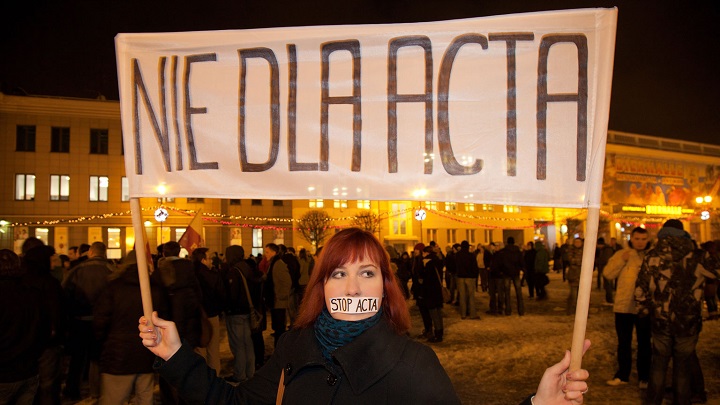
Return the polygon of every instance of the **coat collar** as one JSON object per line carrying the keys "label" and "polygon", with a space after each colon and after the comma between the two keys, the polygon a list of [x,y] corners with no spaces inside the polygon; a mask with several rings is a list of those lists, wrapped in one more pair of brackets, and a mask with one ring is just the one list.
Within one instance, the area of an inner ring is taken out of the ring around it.
{"label": "coat collar", "polygon": [[[352,342],[336,350],[333,355],[335,361],[346,377],[351,388],[355,394],[360,394],[381,379],[392,370],[400,359],[408,342],[407,337],[399,335],[393,331],[387,320],[383,318],[380,322],[363,333]],[[298,342],[298,347],[310,348],[307,350],[294,350],[289,353],[288,360],[294,366],[291,374],[285,376],[287,383],[305,367],[316,366],[322,366],[329,370],[332,368],[326,363],[314,334],[314,328],[307,328],[299,331]]]}

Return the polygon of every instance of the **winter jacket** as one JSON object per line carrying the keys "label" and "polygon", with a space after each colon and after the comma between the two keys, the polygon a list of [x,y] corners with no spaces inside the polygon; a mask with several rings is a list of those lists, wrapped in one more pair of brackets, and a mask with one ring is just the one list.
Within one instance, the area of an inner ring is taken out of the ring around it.
{"label": "winter jacket", "polygon": [[[606,279],[611,280],[617,279],[617,287],[613,306],[614,312],[618,313],[637,314],[637,309],[635,303],[635,286],[642,263],[645,252],[630,248],[625,248],[615,253],[610,259],[604,269],[603,275]],[[626,252],[630,258],[626,261],[622,258]]]}
{"label": "winter jacket", "polygon": [[[100,371],[107,374],[121,375],[147,373],[152,373],[154,355],[145,348],[138,336],[137,330],[138,318],[143,314],[143,310],[137,264],[132,264],[120,273],[118,277],[110,281],[95,305],[93,324],[96,338],[102,347],[99,361]],[[163,318],[168,306],[161,286],[152,282],[151,287],[153,307]]]}
{"label": "winter jacket", "polygon": [[[702,319],[701,315],[704,284],[705,278],[715,278],[714,274],[706,270],[701,263],[704,259],[702,251],[695,252],[693,242],[685,232],[671,228],[662,228],[658,235],[658,243],[645,256],[636,284],[635,296],[640,316],[651,315],[653,332],[678,337],[696,336],[702,330]],[[682,232],[684,236],[679,236],[677,232]]]}
{"label": "winter jacket", "polygon": [[575,286],[579,286],[579,281],[581,272],[582,264],[583,251],[584,245],[578,248],[571,244],[567,249],[567,259],[563,261],[568,264],[568,270],[566,276],[566,278],[570,284]]}
{"label": "winter jacket", "polygon": [[608,245],[604,245],[596,249],[595,262],[595,267],[602,271],[607,264],[610,258],[614,255],[615,251]]}
{"label": "winter jacket", "polygon": [[523,252],[524,270],[526,274],[534,274],[535,272],[536,251],[534,247],[532,250],[528,249]]}
{"label": "winter jacket", "polygon": [[62,284],[68,299],[70,314],[77,319],[91,321],[92,319],[93,308],[103,289],[107,286],[108,278],[114,271],[114,267],[104,257],[93,257],[84,261],[77,266],[71,269],[67,277]]}
{"label": "winter jacket", "polygon": [[442,286],[441,280],[443,263],[433,251],[429,253],[425,253],[420,262],[421,264],[418,269],[418,281],[421,287],[419,291],[420,297],[419,304],[424,305],[427,309],[439,308],[443,307]]}
{"label": "winter jacket", "polygon": [[251,299],[254,307],[261,308],[257,301],[263,274],[258,270],[251,268],[246,261],[242,260],[225,268],[223,272],[223,277],[227,299],[225,311],[228,315],[242,315],[250,313],[250,308],[243,278],[244,277],[251,295]]}
{"label": "winter jacket", "polygon": [[477,278],[479,271],[477,266],[477,262],[475,256],[469,252],[469,249],[460,247],[462,248],[455,254],[455,264],[457,269],[456,276],[458,278]]}
{"label": "winter jacket", "polygon": [[281,259],[279,255],[275,255],[271,260],[267,275],[266,285],[264,289],[265,295],[265,300],[268,308],[275,309],[287,309],[292,286],[292,279],[288,268],[285,262]]}
{"label": "winter jacket", "polygon": [[518,277],[521,269],[524,267],[523,255],[518,246],[509,244],[502,249],[496,252],[493,258],[492,271],[495,276],[506,277]]}
{"label": "winter jacket", "polygon": [[199,347],[201,332],[201,318],[202,296],[200,285],[195,274],[193,263],[189,260],[176,257],[166,257],[159,262],[159,266],[152,276],[156,281],[163,285],[168,299],[169,306],[170,320],[176,323],[180,336],[194,347]]}
{"label": "winter jacket", "polygon": [[195,273],[199,283],[202,293],[202,306],[206,313],[207,317],[213,317],[217,316],[224,310],[225,300],[225,287],[221,273],[218,270],[209,268],[201,262],[195,262],[194,267]]}
{"label": "winter jacket", "polygon": [[549,271],[549,253],[544,244],[538,242],[535,246],[535,253],[534,265],[535,273],[540,274],[547,274]]}
{"label": "winter jacket", "polygon": [[275,404],[280,377],[283,372],[285,388],[282,404],[460,404],[459,400],[450,380],[434,352],[426,346],[394,332],[387,321],[383,319],[351,342],[333,352],[334,364],[329,365],[322,354],[313,328],[293,330],[282,336],[273,355],[265,366],[258,371],[252,379],[235,387],[216,377],[202,358],[185,345],[166,362],[159,364],[160,375],[178,389],[182,397],[190,404]]}
{"label": "winter jacket", "polygon": [[310,276],[314,267],[315,262],[312,256],[308,256],[304,259],[298,257],[298,261],[300,265],[300,276],[298,282],[299,286],[305,286],[308,284]]}

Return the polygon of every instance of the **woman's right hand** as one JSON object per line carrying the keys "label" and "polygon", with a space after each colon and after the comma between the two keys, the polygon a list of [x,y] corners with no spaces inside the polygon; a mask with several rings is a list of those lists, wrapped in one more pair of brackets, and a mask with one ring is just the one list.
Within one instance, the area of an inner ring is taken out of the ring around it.
{"label": "woman's right hand", "polygon": [[157,356],[167,361],[179,350],[182,344],[180,338],[177,328],[174,322],[159,318],[155,310],[152,314],[152,327],[148,326],[147,320],[143,315],[139,320],[139,324],[138,328],[140,332],[139,336],[142,340],[143,345],[145,346]]}

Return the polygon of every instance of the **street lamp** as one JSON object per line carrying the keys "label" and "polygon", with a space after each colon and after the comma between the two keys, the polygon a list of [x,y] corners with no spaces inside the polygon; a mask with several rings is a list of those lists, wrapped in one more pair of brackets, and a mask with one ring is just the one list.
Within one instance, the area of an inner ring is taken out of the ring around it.
{"label": "street lamp", "polygon": [[701,214],[701,220],[706,220],[710,219],[710,215],[709,206],[712,202],[712,196],[708,195],[704,196],[700,196],[696,197],[695,201],[701,208],[702,209]]}

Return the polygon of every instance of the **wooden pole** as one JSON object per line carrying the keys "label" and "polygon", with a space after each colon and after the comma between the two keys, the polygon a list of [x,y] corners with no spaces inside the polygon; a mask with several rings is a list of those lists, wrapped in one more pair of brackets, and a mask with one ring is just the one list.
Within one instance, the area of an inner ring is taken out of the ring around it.
{"label": "wooden pole", "polygon": [[135,235],[135,250],[137,262],[142,302],[143,306],[143,313],[148,322],[148,326],[152,327],[151,316],[153,311],[152,298],[148,271],[147,254],[145,235],[141,206],[138,198],[131,198],[130,203],[132,219]]}
{"label": "wooden pole", "polygon": [[598,232],[599,218],[600,207],[589,207],[586,225],[585,239],[583,247],[583,254],[579,288],[576,308],[574,328],[571,349],[571,358],[570,371],[574,371],[580,369],[582,364],[583,346],[584,343],[593,277],[595,251]]}

